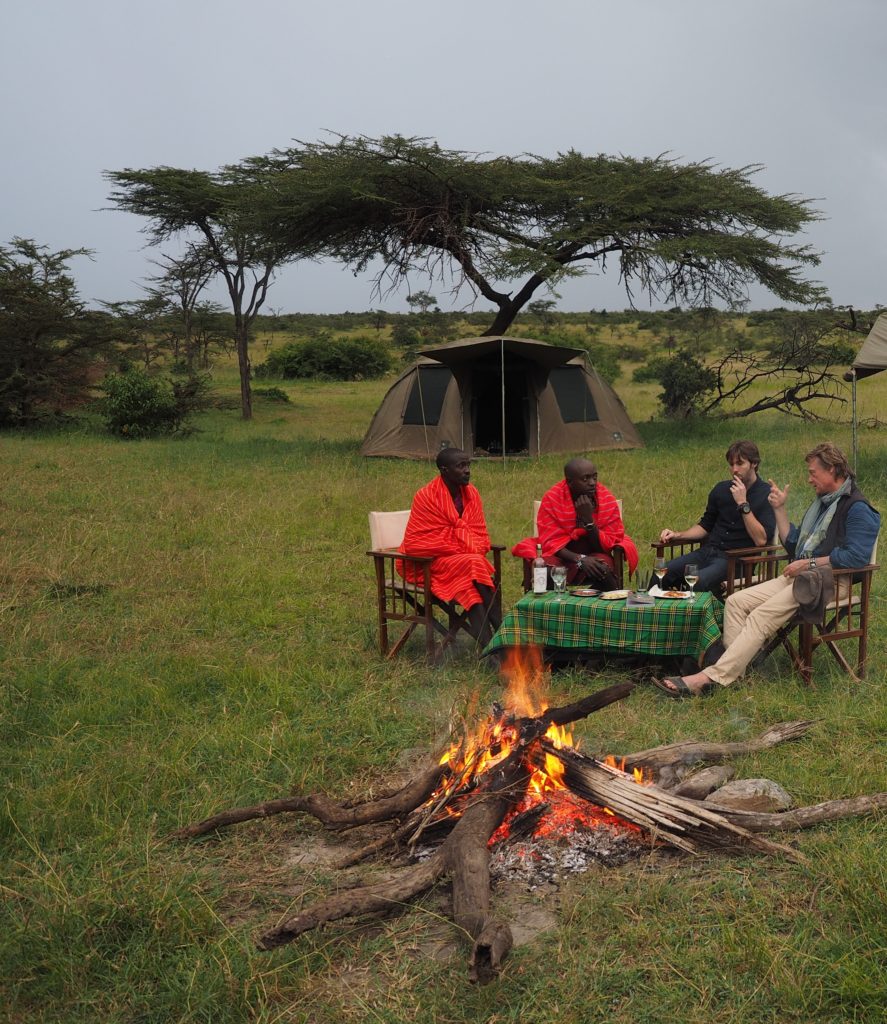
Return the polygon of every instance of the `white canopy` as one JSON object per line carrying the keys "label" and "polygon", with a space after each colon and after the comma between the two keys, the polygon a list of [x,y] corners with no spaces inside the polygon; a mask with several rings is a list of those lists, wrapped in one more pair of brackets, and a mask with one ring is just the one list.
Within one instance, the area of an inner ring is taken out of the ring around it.
{"label": "white canopy", "polygon": [[858,354],[850,371],[855,371],[857,380],[887,369],[887,313],[880,313]]}

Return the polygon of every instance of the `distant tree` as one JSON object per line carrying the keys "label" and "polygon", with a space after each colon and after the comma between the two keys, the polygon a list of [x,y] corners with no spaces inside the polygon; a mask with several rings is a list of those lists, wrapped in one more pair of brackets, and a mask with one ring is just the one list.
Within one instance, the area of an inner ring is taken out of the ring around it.
{"label": "distant tree", "polygon": [[[443,149],[428,139],[394,136],[377,139],[344,136],[330,142],[302,144],[252,160],[255,173],[273,175],[273,186],[262,190],[257,214],[268,237],[281,245],[307,245],[360,271],[381,259],[376,288],[395,288],[415,272],[442,278],[455,270],[455,291],[464,284],[495,305],[497,312],[485,334],[503,334],[537,290],[615,261],[630,298],[635,287],[669,303],[710,306],[717,299],[733,304],[745,299],[749,284],[760,283],[788,302],[807,303],[821,297],[821,290],[801,278],[802,268],[819,262],[811,248],[788,240],[817,216],[806,201],[790,195],[769,195],[749,180],[759,168],[721,169],[704,162],[682,164],[668,158],[588,157],[572,150],[553,157],[489,157]],[[497,282],[519,282],[516,288],[503,289]]]}
{"label": "distant tree", "polygon": [[[164,253],[159,260],[153,262],[160,272],[149,277],[148,294],[160,301],[166,317],[165,326],[175,360],[183,360],[189,372],[195,371],[201,352],[201,343],[196,336],[197,332],[195,317],[201,294],[216,272],[214,256],[206,246],[190,245],[184,255],[178,258]],[[212,304],[214,309],[221,309],[216,304]]]}
{"label": "distant tree", "polygon": [[657,380],[664,386],[660,399],[666,416],[681,417],[693,414],[727,419],[742,418],[764,411],[777,411],[808,420],[824,418],[812,403],[818,400],[843,404],[841,373],[855,350],[836,331],[832,310],[812,313],[795,313],[781,321],[777,340],[766,352],[734,347],[710,362],[702,363],[696,349],[680,350],[670,357],[656,357],[635,372],[633,379],[637,381]]}
{"label": "distant tree", "polygon": [[168,334],[164,330],[164,324],[169,312],[168,303],[160,296],[153,294],[139,299],[102,303],[103,307],[113,316],[115,323],[115,340],[118,350],[127,359],[138,359],[146,369],[173,351]]}
{"label": "distant tree", "polygon": [[73,257],[91,254],[87,249],[65,249],[54,252],[32,240],[14,238],[9,245],[0,247],[0,425],[26,424],[49,412],[60,411],[82,400],[88,395],[98,359],[109,351],[112,338],[108,317],[101,313],[87,310],[79,298],[75,281],[68,271],[68,263]]}
{"label": "distant tree", "polygon": [[426,291],[417,291],[408,295],[406,300],[411,309],[416,309],[419,313],[425,314],[431,309],[437,306],[437,298]]}
{"label": "distant tree", "polygon": [[557,316],[555,315],[556,303],[554,300],[536,300],[528,303],[527,307],[527,311],[538,319],[544,330],[548,329],[557,322]]}
{"label": "distant tree", "polygon": [[261,185],[257,182],[249,166],[243,164],[225,167],[214,173],[165,167],[105,172],[105,176],[114,186],[109,198],[117,208],[147,218],[145,231],[154,245],[184,234],[193,236],[210,261],[214,271],[224,279],[231,303],[234,319],[234,337],[240,373],[242,415],[246,420],[252,417],[249,346],[251,327],[265,299],[275,271],[283,264],[296,258],[297,250],[291,237],[284,241],[274,240],[255,228],[252,213],[258,190],[269,187],[267,168]]}

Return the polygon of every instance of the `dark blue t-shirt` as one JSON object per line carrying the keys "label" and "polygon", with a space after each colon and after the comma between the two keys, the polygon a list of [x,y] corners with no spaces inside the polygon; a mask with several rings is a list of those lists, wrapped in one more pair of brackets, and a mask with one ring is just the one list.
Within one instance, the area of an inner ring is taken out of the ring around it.
{"label": "dark blue t-shirt", "polygon": [[[706,509],[698,524],[708,531],[708,536],[704,543],[722,551],[731,549],[756,546],[745,527],[745,519],[734,499],[730,489],[732,480],[719,482],[710,492]],[[759,477],[747,492],[747,500],[755,516],[766,531],[766,543],[770,543],[775,527],[775,514],[768,500],[771,486]]]}

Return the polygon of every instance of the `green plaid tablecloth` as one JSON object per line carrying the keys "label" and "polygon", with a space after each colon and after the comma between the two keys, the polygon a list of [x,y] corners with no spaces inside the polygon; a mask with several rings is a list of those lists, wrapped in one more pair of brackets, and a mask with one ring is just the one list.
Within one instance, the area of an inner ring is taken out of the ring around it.
{"label": "green plaid tablecloth", "polygon": [[697,657],[721,635],[722,605],[709,593],[698,594],[693,600],[657,600],[654,606],[626,606],[626,600],[566,596],[558,602],[553,591],[542,595],[525,594],[506,615],[501,626],[483,652],[489,654],[506,647],[530,645],[566,649],[579,649]]}

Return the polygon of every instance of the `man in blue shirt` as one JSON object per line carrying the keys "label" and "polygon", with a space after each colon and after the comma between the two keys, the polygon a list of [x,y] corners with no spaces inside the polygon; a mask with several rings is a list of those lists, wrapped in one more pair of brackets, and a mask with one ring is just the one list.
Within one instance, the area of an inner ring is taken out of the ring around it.
{"label": "man in blue shirt", "polygon": [[861,568],[869,563],[880,526],[880,516],[857,487],[845,455],[831,442],[816,446],[806,457],[808,480],[816,495],[798,527],[790,523],[785,507],[790,485],[781,490],[772,480],[769,502],[773,508],[781,541],[792,559],[780,577],[736,592],[726,600],[723,637],[725,652],[714,664],[693,675],[656,680],[655,684],[669,696],[677,698],[699,696],[712,691],[716,686],[726,686],[742,675],[751,660],[778,629],[792,618],[800,605],[793,595],[794,579],[804,571],[820,568]]}
{"label": "man in blue shirt", "polygon": [[725,454],[732,478],[717,483],[709,494],[706,509],[698,523],[682,531],[661,530],[660,541],[701,541],[700,547],[669,561],[661,585],[665,589],[674,589],[682,585],[685,566],[693,563],[700,569],[696,588],[696,592],[709,591],[719,595],[727,575],[728,562],[726,552],[732,549],[764,546],[770,542],[775,528],[774,512],[768,501],[771,486],[759,478],[758,469],[761,459],[757,445],[753,441],[743,440],[732,443]]}

